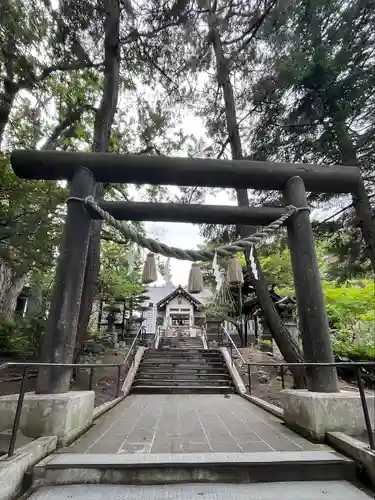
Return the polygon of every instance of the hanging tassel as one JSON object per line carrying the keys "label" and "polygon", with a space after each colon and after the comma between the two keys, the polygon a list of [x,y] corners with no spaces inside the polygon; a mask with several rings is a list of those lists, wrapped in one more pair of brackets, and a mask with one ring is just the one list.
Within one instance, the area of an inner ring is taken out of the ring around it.
{"label": "hanging tassel", "polygon": [[242,284],[244,283],[244,279],[242,271],[242,268],[239,260],[236,256],[232,256],[229,262],[227,270],[227,282],[230,284]]}
{"label": "hanging tassel", "polygon": [[142,276],[142,282],[146,284],[149,284],[153,282],[157,281],[157,271],[156,266],[155,257],[153,253],[148,253],[147,257],[144,264]]}
{"label": "hanging tassel", "polygon": [[203,291],[203,278],[200,267],[198,263],[193,263],[189,274],[188,289],[189,293],[196,294],[194,293],[199,293]]}

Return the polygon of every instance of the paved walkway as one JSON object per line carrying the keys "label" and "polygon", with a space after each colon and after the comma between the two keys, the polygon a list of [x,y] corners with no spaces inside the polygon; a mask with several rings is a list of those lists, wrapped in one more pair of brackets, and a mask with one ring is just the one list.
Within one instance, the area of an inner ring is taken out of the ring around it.
{"label": "paved walkway", "polygon": [[229,396],[208,394],[202,395],[177,394],[179,395],[131,395],[113,409],[98,419],[93,427],[71,446],[60,451],[71,453],[201,453],[218,452],[225,453],[289,451],[310,451],[328,449],[323,445],[315,445],[290,430],[278,419],[237,395]]}

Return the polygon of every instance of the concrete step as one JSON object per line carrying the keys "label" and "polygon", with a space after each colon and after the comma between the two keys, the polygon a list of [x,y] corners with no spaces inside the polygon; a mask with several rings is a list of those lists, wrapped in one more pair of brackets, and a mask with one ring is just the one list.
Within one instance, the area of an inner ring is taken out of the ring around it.
{"label": "concrete step", "polygon": [[210,373],[196,373],[185,370],[183,371],[166,371],[148,372],[143,370],[137,373],[136,378],[140,377],[151,380],[158,377],[167,379],[170,378],[175,379],[173,378],[179,377],[187,379],[204,379],[212,381],[217,379],[221,379],[224,377],[231,378],[226,372]]}
{"label": "concrete step", "polygon": [[32,493],[28,500],[87,500],[88,496],[93,500],[100,500],[107,498],[114,500],[122,500],[126,499],[137,500],[143,499],[162,500],[168,499],[189,500],[197,499],[218,500],[224,499],[247,500],[253,499],[272,500],[290,500],[291,498],[309,500],[370,500],[374,498],[347,481],[300,481],[296,482],[286,481],[270,483],[264,482],[250,484],[216,483],[218,484],[205,483],[168,484],[152,485],[123,485],[107,484],[87,485],[81,484],[73,485],[53,486],[47,487]]}
{"label": "concrete step", "polygon": [[192,369],[198,369],[210,367],[215,368],[223,366],[223,362],[207,362],[203,361],[198,363],[199,362],[189,362],[188,360],[184,361],[173,361],[175,360],[166,361],[168,360],[156,361],[144,359],[141,363],[141,366],[146,366],[150,367],[155,366],[173,366],[188,367]]}
{"label": "concrete step", "polygon": [[186,364],[193,365],[191,364],[201,365],[222,364],[222,361],[220,359],[216,359],[194,358],[156,358],[152,358],[146,357],[142,359],[142,363],[147,364]]}
{"label": "concrete step", "polygon": [[153,394],[157,393],[166,394],[222,394],[233,393],[234,389],[231,385],[223,386],[217,386],[206,383],[206,385],[193,385],[189,383],[185,385],[179,384],[175,386],[171,384],[167,385],[139,385],[136,381],[131,388],[131,394]]}
{"label": "concrete step", "polygon": [[148,352],[153,352],[158,353],[162,352],[163,354],[166,353],[179,353],[183,354],[198,353],[206,354],[211,353],[216,353],[220,354],[220,351],[217,349],[210,349],[206,350],[202,348],[182,349],[175,348],[173,349],[164,348],[162,349],[149,349]]}
{"label": "concrete step", "polygon": [[154,371],[174,372],[179,371],[187,371],[193,373],[195,372],[200,373],[228,373],[226,367],[221,365],[214,366],[208,365],[210,364],[204,365],[192,366],[187,363],[183,364],[174,365],[164,364],[156,364],[154,365],[141,363],[139,370],[146,370],[150,373],[154,373]]}
{"label": "concrete step", "polygon": [[[314,481],[353,480],[355,473],[355,465],[353,461],[333,451],[303,451],[297,452],[222,453],[150,454],[135,453],[131,454],[73,454],[67,453],[51,455],[34,466],[32,476],[32,488],[44,486],[75,484],[105,484],[140,485],[189,483],[246,483],[299,481]],[[295,499],[306,498],[304,494]],[[357,498],[362,499],[351,495],[350,500]],[[321,496],[308,498],[324,498]],[[257,498],[264,498],[256,494]],[[348,498],[344,494],[341,498]],[[273,497],[264,496],[268,499]]]}
{"label": "concrete step", "polygon": [[190,355],[186,356],[180,355],[165,355],[161,354],[157,355],[150,355],[146,354],[143,359],[152,360],[167,360],[165,361],[174,360],[184,360],[193,361],[191,360],[205,361],[222,362],[222,358],[220,356],[214,355],[210,355],[206,356],[202,355]]}
{"label": "concrete step", "polygon": [[147,378],[140,376],[135,379],[134,385],[138,386],[143,385],[154,385],[158,386],[171,385],[188,385],[192,386],[209,385],[224,385],[228,386],[231,382],[229,378],[221,379],[216,379],[207,381],[205,378],[193,380],[190,378],[162,378],[154,377],[153,379]]}
{"label": "concrete step", "polygon": [[174,350],[168,349],[150,349],[147,351],[147,355],[164,356],[217,356],[221,357],[221,351],[207,351],[200,349],[172,349]]}
{"label": "concrete step", "polygon": [[195,370],[168,370],[170,371],[162,370],[144,370],[142,369],[137,372],[136,376],[143,376],[147,377],[151,379],[155,377],[174,377],[179,376],[183,377],[187,376],[193,378],[197,377],[200,378],[204,378],[210,380],[216,377],[211,377],[212,374],[217,375],[220,377],[229,377],[228,373],[224,371],[218,372],[218,370],[206,371],[203,370],[198,372]]}
{"label": "concrete step", "polygon": [[221,354],[216,352],[194,352],[186,351],[186,354],[181,351],[176,352],[170,351],[160,351],[158,350],[154,352],[146,352],[144,357],[148,357],[153,358],[153,357],[168,358],[196,358],[213,359],[211,358],[218,359],[222,359]]}

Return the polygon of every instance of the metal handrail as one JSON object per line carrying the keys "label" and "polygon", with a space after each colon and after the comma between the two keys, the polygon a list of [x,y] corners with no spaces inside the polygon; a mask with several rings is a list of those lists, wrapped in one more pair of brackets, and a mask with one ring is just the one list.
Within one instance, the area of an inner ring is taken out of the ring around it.
{"label": "metal handrail", "polygon": [[114,363],[80,363],[82,364],[74,363],[51,363],[39,362],[41,363],[35,362],[6,362],[0,365],[0,371],[9,368],[25,368],[23,367],[32,368],[56,367],[69,368],[91,368],[102,367],[100,368],[109,367],[113,367],[122,366],[122,364]]}
{"label": "metal handrail", "polygon": [[23,368],[23,372],[19,394],[14,420],[13,424],[11,437],[8,450],[8,457],[11,457],[14,453],[16,441],[17,433],[19,426],[22,408],[26,391],[26,381],[28,380],[29,370],[32,368],[40,368],[53,367],[70,369],[75,368],[90,369],[89,380],[89,390],[92,390],[94,369],[110,367],[117,367],[117,376],[116,399],[120,394],[120,389],[121,369],[124,364],[106,363],[101,364],[93,363],[82,363],[78,364],[68,363],[64,363],[26,362],[7,362],[0,365],[0,371],[10,368]]}
{"label": "metal handrail", "polygon": [[121,364],[124,365],[125,365],[136,343],[139,336],[146,332],[145,326],[141,325],[131,345],[125,358]]}
{"label": "metal handrail", "polygon": [[362,368],[367,366],[375,368],[375,362],[368,361],[366,362],[319,362],[283,363],[273,363],[269,362],[263,363],[247,362],[249,386],[249,393],[251,396],[251,366],[261,366],[280,367],[280,371],[282,386],[283,390],[285,388],[284,377],[284,367],[341,367],[354,368],[356,373],[357,386],[359,390],[364,418],[369,441],[370,449],[375,451],[375,441],[366,399],[366,394],[362,376]]}
{"label": "metal handrail", "polygon": [[160,325],[158,325],[158,326],[155,333],[154,338],[154,347],[157,348],[159,347],[160,340],[162,337],[161,333],[163,330],[165,334],[165,329]]}
{"label": "metal handrail", "polygon": [[232,345],[235,349],[241,360],[245,365],[246,363],[246,362],[243,357],[241,353],[234,342],[230,335],[227,331],[223,325],[221,325],[221,328],[225,334],[226,334],[230,341]]}
{"label": "metal handrail", "polygon": [[105,363],[101,364],[95,363],[58,363],[32,362],[28,363],[14,362],[7,362],[0,365],[0,371],[10,368],[23,368],[23,372],[17,405],[13,424],[11,437],[8,450],[8,456],[11,457],[14,453],[18,428],[19,428],[20,419],[26,390],[26,381],[28,380],[29,370],[32,368],[43,368],[50,367],[72,369],[82,368],[85,369],[89,369],[89,385],[88,389],[92,391],[93,385],[93,380],[94,370],[102,368],[113,367],[117,367],[116,399],[120,394],[121,368],[123,368],[130,356],[139,338],[145,331],[144,327],[141,325],[133,341],[123,362],[121,363]]}
{"label": "metal handrail", "polygon": [[203,325],[202,328],[202,333],[206,347],[206,349],[209,349],[209,345],[207,333],[206,325]]}

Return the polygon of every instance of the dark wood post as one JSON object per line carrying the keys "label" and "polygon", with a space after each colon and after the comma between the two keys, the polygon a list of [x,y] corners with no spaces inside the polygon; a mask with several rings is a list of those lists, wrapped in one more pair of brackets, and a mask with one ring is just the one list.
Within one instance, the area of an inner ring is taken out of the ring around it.
{"label": "dark wood post", "polygon": [[[77,325],[80,307],[91,223],[91,218],[81,202],[70,200],[68,203],[66,221],[60,247],[60,254],[56,273],[55,282],[42,353],[42,361],[54,363],[72,363],[74,355]],[[39,371],[36,389],[36,393],[43,394],[68,392],[71,374],[71,369],[56,368],[43,369]],[[71,183],[71,197],[84,198],[89,195],[94,195],[95,189],[95,180],[93,175],[87,168],[78,168]]]}
{"label": "dark wood post", "polygon": [[[287,223],[288,231],[288,237],[293,273],[304,356],[305,362],[334,362],[334,357],[330,337],[327,317],[313,234],[308,210],[303,210],[292,216]],[[339,392],[336,369],[331,367],[310,368],[307,372],[307,389],[314,392]],[[308,207],[303,180],[299,177],[293,177],[285,184],[284,193],[287,203],[299,208]]]}

